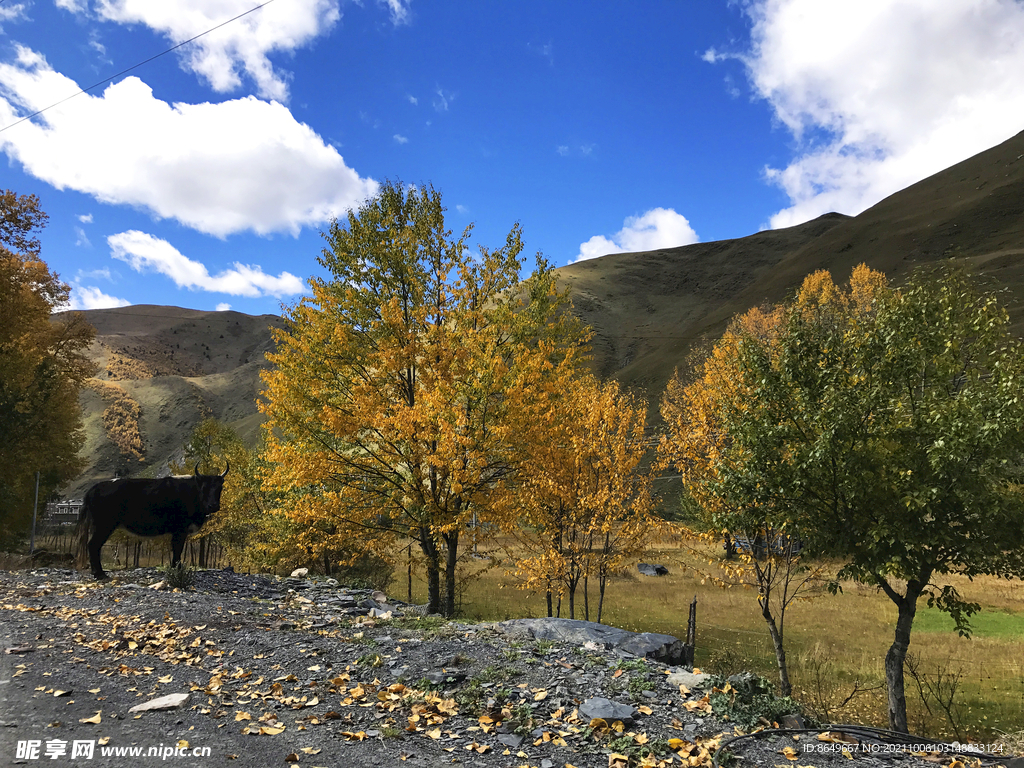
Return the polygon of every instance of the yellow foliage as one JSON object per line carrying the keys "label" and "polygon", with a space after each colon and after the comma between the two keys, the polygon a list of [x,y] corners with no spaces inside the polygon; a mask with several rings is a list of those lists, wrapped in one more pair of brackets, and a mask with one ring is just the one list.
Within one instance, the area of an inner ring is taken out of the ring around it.
{"label": "yellow foliage", "polygon": [[40,257],[40,241],[34,234],[43,227],[48,217],[39,208],[38,198],[0,190],[0,328],[0,516],[0,546],[19,536],[30,520],[37,471],[41,478],[40,497],[44,497],[77,475],[83,465],[78,453],[83,441],[78,394],[83,381],[92,374],[92,365],[83,354],[95,335],[81,313],[69,312],[54,314],[66,306],[70,290]]}
{"label": "yellow foliage", "polygon": [[805,277],[791,307],[777,305],[767,308],[754,308],[734,319],[706,358],[693,366],[692,380],[687,384],[678,368],[668,384],[660,406],[667,430],[659,445],[659,463],[663,468],[672,467],[680,472],[686,491],[710,517],[738,510],[727,509],[722,498],[714,492],[714,483],[724,462],[742,460],[730,448],[728,437],[722,426],[722,413],[745,413],[755,406],[754,384],[743,377],[740,366],[740,355],[744,349],[756,348],[773,361],[778,356],[774,339],[787,321],[789,311],[854,324],[859,316],[871,312],[878,296],[889,289],[884,274],[862,264],[853,269],[848,288],[837,287],[828,271],[820,270]]}
{"label": "yellow foliage", "polygon": [[93,378],[87,381],[86,385],[109,403],[102,416],[105,432],[109,440],[115,444],[122,455],[140,460],[144,458],[144,444],[140,428],[141,406],[127,392],[117,385]]}
{"label": "yellow foliage", "polygon": [[[537,410],[523,427],[530,430],[531,455],[518,480],[501,501],[507,512],[502,516],[507,530],[517,538],[522,554],[516,562],[516,574],[522,587],[570,598],[570,614],[574,613],[576,587],[596,577],[602,597],[608,576],[645,551],[658,526],[652,512],[651,476],[639,469],[646,452],[645,407],[619,391],[618,382],[599,383],[592,375],[563,370],[555,388],[534,404]],[[601,603],[596,616],[600,622]]]}
{"label": "yellow foliage", "polygon": [[[521,239],[516,225],[500,250],[481,249],[475,262],[465,244],[469,230],[454,242],[445,228],[440,196],[431,188],[409,189],[391,181],[343,225],[336,221],[325,236],[329,243],[320,262],[334,275],[332,281],[311,280],[311,294],[290,311],[287,329],[277,333],[278,351],[268,357],[277,367],[265,373],[268,456],[274,465],[268,483],[286,494],[285,512],[304,530],[304,544],[317,553],[353,538],[384,554],[402,537],[418,541],[426,561],[431,610],[454,611],[454,584],[460,535],[474,517],[484,522],[492,518],[491,502],[528,452],[522,415],[559,369],[576,366],[578,340],[571,318],[559,311],[566,297],[556,293],[550,267],[540,259],[534,276],[519,286]],[[439,604],[441,575],[445,578],[445,605]]]}

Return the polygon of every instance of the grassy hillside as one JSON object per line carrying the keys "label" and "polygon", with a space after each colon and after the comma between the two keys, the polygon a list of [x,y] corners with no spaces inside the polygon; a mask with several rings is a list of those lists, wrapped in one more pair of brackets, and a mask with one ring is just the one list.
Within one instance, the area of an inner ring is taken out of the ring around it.
{"label": "grassy hillside", "polygon": [[232,426],[248,441],[256,438],[260,421],[255,402],[261,385],[258,372],[266,365],[265,353],[273,348],[270,328],[283,326],[281,318],[273,315],[251,316],[235,312],[209,312],[161,306],[138,305],[124,308],[85,311],[86,319],[97,328],[97,336],[88,353],[100,370],[96,378],[82,395],[89,464],[86,470],[65,492],[68,497],[80,496],[93,482],[122,473],[161,473],[172,459],[181,459],[181,448],[193,428],[204,419],[212,416]]}
{"label": "grassy hillside", "polygon": [[576,310],[595,330],[595,369],[603,376],[613,376],[647,398],[654,410],[666,383],[695,341],[719,336],[732,315],[762,303],[783,301],[813,270],[828,269],[839,282],[848,278],[853,265],[863,262],[898,281],[914,266],[947,258],[961,258],[1009,289],[1010,312],[1017,335],[1024,335],[1024,257],[1024,137],[1024,132],[993,148],[890,196],[854,218],[831,213],[797,227],[763,232],[748,237],[641,253],[614,254],[558,269],[562,282],[572,286]]}

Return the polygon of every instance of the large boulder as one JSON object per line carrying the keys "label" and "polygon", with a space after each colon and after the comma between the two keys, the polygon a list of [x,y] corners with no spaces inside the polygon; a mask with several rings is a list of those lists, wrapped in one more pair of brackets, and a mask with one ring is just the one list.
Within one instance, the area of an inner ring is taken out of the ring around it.
{"label": "large boulder", "polygon": [[684,643],[672,635],[653,633],[637,633],[606,625],[587,621],[559,618],[536,618],[504,621],[495,625],[498,632],[506,635],[582,645],[593,643],[604,648],[621,650],[636,656],[648,658],[671,665],[683,664]]}

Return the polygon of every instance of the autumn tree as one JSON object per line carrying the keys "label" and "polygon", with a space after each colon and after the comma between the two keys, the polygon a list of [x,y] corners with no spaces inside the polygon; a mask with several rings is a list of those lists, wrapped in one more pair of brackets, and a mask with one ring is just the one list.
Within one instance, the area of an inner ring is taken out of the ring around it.
{"label": "autumn tree", "polygon": [[648,450],[644,434],[646,408],[621,391],[617,382],[602,383],[590,374],[566,370],[549,397],[534,402],[542,407],[529,418],[531,454],[510,495],[502,501],[510,509],[502,518],[519,547],[516,571],[523,587],[545,592],[548,615],[560,614],[562,597],[567,597],[569,618],[576,618],[576,595],[582,585],[584,619],[591,619],[589,583],[594,579],[598,590],[596,621],[601,621],[608,578],[646,550],[657,527],[652,511],[651,478],[640,466]]}
{"label": "autumn tree", "polygon": [[426,566],[429,611],[453,614],[460,538],[474,514],[487,521],[491,498],[514,471],[521,452],[520,404],[532,393],[519,385],[524,371],[556,368],[573,355],[571,318],[561,311],[565,297],[556,293],[551,267],[539,257],[533,275],[520,286],[521,232],[516,224],[500,249],[480,248],[477,257],[468,248],[469,227],[456,239],[446,227],[440,195],[431,187],[414,188],[388,181],[374,198],[330,226],[320,261],[331,279],[310,279],[311,294],[288,312],[286,329],[277,334],[278,351],[268,357],[276,366],[265,374],[268,450],[275,467],[270,483],[290,495],[288,511],[311,550],[340,549],[356,540],[387,556],[398,539],[412,539],[420,546]]}
{"label": "autumn tree", "polygon": [[[699,544],[725,537],[726,561],[702,576],[722,588],[737,584],[756,588],[758,606],[772,642],[778,670],[780,694],[787,697],[792,691],[785,644],[786,615],[791,604],[808,591],[820,574],[802,564],[783,523],[769,508],[745,498],[736,499],[719,494],[715,482],[730,461],[742,461],[745,455],[731,456],[724,408],[747,408],[755,392],[740,373],[739,350],[744,340],[754,340],[773,354],[784,317],[781,307],[755,307],[732,321],[724,334],[710,350],[695,349],[689,371],[677,370],[668,383],[660,407],[667,430],[658,447],[659,466],[678,469],[685,488],[682,499],[689,513],[697,512],[689,527],[691,539]],[[750,549],[737,555],[737,541],[745,541]],[[692,381],[683,381],[688,372]]]}
{"label": "autumn tree", "polygon": [[1020,343],[1009,335],[1007,316],[994,295],[983,292],[964,273],[950,268],[915,275],[901,290],[891,289],[880,274],[861,266],[854,270],[848,289],[837,287],[826,272],[809,276],[794,300],[782,308],[781,322],[769,341],[741,333],[730,358],[738,399],[728,394],[715,401],[712,418],[721,435],[708,471],[691,473],[688,487],[699,497],[711,498],[717,520],[725,524],[754,509],[775,529],[797,531],[813,551],[844,561],[838,576],[872,584],[886,594],[898,609],[894,638],[885,660],[891,728],[907,731],[904,666],[918,601],[922,597],[950,614],[965,634],[974,610],[943,577],[949,574],[1024,576],[1024,506],[1020,491],[1024,381]]}
{"label": "autumn tree", "polygon": [[55,319],[52,314],[67,306],[69,290],[41,259],[38,233],[48,220],[36,196],[4,191],[0,195],[0,339],[0,532],[0,546],[10,546],[25,532],[31,520],[36,471],[40,473],[40,498],[44,498],[79,473],[83,464],[78,454],[84,440],[78,397],[79,388],[94,369],[83,353],[95,335],[80,313],[65,313]]}

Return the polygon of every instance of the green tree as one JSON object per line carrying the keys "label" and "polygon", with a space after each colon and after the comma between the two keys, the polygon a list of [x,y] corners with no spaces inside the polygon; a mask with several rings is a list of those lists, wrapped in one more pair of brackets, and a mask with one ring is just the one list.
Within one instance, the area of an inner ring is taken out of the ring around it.
{"label": "green tree", "polygon": [[1006,311],[962,272],[949,268],[917,274],[899,291],[861,265],[854,273],[848,290],[840,290],[824,272],[809,276],[795,300],[786,305],[776,333],[766,336],[739,330],[731,354],[733,385],[716,402],[713,416],[719,438],[709,466],[688,478],[694,497],[715,499],[714,514],[721,527],[739,531],[751,513],[772,529],[798,532],[812,551],[844,561],[837,579],[849,578],[877,586],[898,608],[894,639],[885,659],[890,727],[907,731],[904,667],[918,600],[923,597],[952,616],[962,633],[969,633],[969,617],[976,609],[942,578],[946,574],[1024,576],[1024,505],[1019,486],[1024,435],[1024,371],[1019,342],[1009,335]]}
{"label": "green tree", "polygon": [[267,357],[277,366],[265,374],[268,451],[275,468],[270,483],[288,495],[288,515],[299,524],[302,546],[312,552],[343,551],[354,539],[388,556],[398,539],[413,539],[422,550],[427,572],[429,611],[451,615],[455,609],[460,536],[474,516],[486,521],[492,497],[514,471],[519,455],[519,405],[530,393],[523,376],[565,361],[559,345],[572,324],[555,289],[552,270],[539,256],[537,270],[523,285],[519,284],[521,236],[516,224],[499,250],[480,248],[476,259],[467,246],[470,228],[455,240],[446,228],[440,196],[432,187],[412,188],[388,181],[374,198],[330,227],[320,264],[331,273],[331,280],[310,279],[311,295],[288,313],[286,330],[277,334],[278,351]]}
{"label": "green tree", "polygon": [[65,313],[56,318],[52,315],[67,305],[69,290],[40,258],[40,243],[36,234],[48,220],[35,196],[0,192],[0,332],[0,532],[0,546],[9,546],[22,536],[30,524],[36,471],[40,472],[40,498],[45,498],[80,472],[83,464],[78,454],[83,442],[78,394],[83,381],[93,373],[94,368],[83,354],[95,335],[80,313]]}

